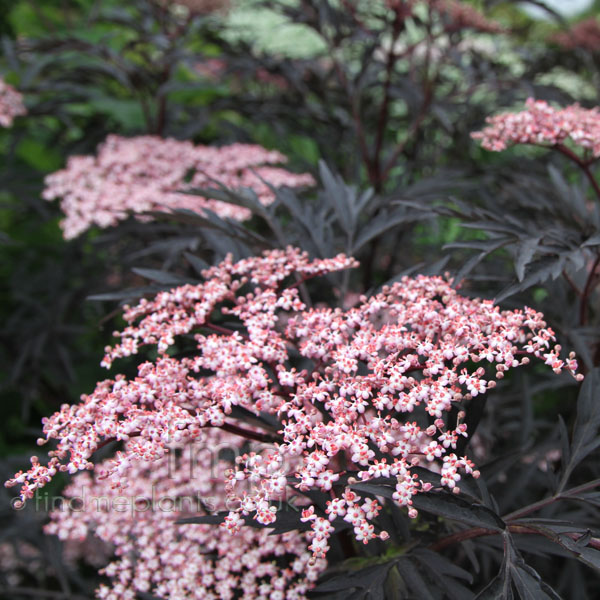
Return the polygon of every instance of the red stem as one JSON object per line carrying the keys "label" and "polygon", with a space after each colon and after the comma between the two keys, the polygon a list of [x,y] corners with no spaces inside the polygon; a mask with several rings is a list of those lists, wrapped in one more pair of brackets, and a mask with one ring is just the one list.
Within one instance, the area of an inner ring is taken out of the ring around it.
{"label": "red stem", "polygon": [[370,183],[375,187],[377,178],[370,155],[367,143],[359,108],[359,104],[357,99],[352,90],[345,73],[337,60],[334,57],[334,66],[339,80],[341,84],[346,90],[350,104],[351,112],[355,127],[360,152],[367,171]]}
{"label": "red stem", "polygon": [[[209,322],[205,322],[202,326],[206,328],[210,329],[216,332],[221,333],[225,335],[230,336],[236,333],[234,330],[214,324]],[[244,339],[249,340],[249,336],[240,332],[236,332]]]}
{"label": "red stem", "polygon": [[571,278],[568,273],[564,270],[563,270],[562,274],[565,279],[577,295],[577,296],[581,297],[583,293]]}
{"label": "red stem", "polygon": [[594,262],[586,282],[586,284],[580,299],[580,306],[579,321],[581,326],[584,326],[587,322],[589,306],[589,297],[598,282],[595,279],[596,270],[600,264],[600,253]]}
{"label": "red stem", "polygon": [[347,0],[342,0],[342,4],[348,11],[351,15],[353,19],[360,29],[367,34],[372,32],[370,30],[358,16],[357,13],[356,8],[353,3]]}
{"label": "red stem", "polygon": [[592,159],[587,161],[578,156],[577,154],[567,147],[561,144],[558,144],[553,147],[578,165],[582,170],[590,182],[595,192],[598,199],[600,200],[600,186],[589,168],[593,161]]}
{"label": "red stem", "polygon": [[[222,425],[215,428],[217,428],[234,434],[247,439],[265,443],[272,443],[280,441],[279,437],[271,434],[264,433],[248,430],[230,423],[225,423]],[[94,452],[96,452],[113,442],[120,441],[117,437],[112,437],[102,441],[97,447]],[[132,438],[142,436],[140,431],[129,434],[129,438]]]}
{"label": "red stem", "polygon": [[[586,160],[579,156],[569,148],[561,144],[557,144],[553,147],[572,161],[582,170],[588,179],[598,199],[600,200],[600,185],[590,170],[590,166],[595,160],[594,158]],[[581,295],[579,317],[579,321],[582,326],[587,323],[589,304],[589,297],[597,282],[594,281],[595,277],[595,272],[600,263],[600,254],[593,264],[584,289]]]}
{"label": "red stem", "polygon": [[391,83],[395,65],[398,57],[395,52],[395,46],[402,29],[402,21],[400,17],[400,13],[396,12],[392,28],[392,36],[386,64],[386,76],[383,89],[383,99],[378,120],[374,152],[372,161],[374,170],[377,176],[377,184],[376,191],[380,192],[383,185],[383,179],[381,176],[381,170],[380,157],[388,119]]}
{"label": "red stem", "polygon": [[[514,533],[536,533],[543,536],[541,532],[523,525],[517,524],[510,524],[509,521],[513,521],[526,516],[559,500],[573,498],[579,493],[598,487],[600,484],[600,479],[596,479],[581,485],[577,486],[566,491],[543,499],[506,515],[501,518],[506,522],[508,530]],[[495,530],[490,530],[483,528],[474,528],[472,529],[464,530],[443,538],[430,545],[430,549],[435,550],[442,549],[446,547],[466,540],[484,536],[495,535],[502,533]],[[588,545],[595,548],[600,549],[600,539],[596,538],[591,539]],[[567,533],[571,538],[577,540],[580,536],[576,533]]]}
{"label": "red stem", "polygon": [[[494,530],[490,530],[483,528],[475,528],[461,531],[441,539],[429,546],[429,550],[438,551],[455,544],[474,538],[495,535],[499,535],[501,532]],[[532,534],[543,535],[536,529],[521,525],[508,525],[507,528],[509,532],[517,534]],[[600,550],[600,538],[591,538],[587,546]],[[569,537],[576,541],[584,534],[570,533],[564,533]]]}
{"label": "red stem", "polygon": [[264,443],[272,443],[280,441],[279,437],[274,435],[247,430],[245,429],[229,423],[226,423],[218,427],[218,428],[229,432],[244,438]]}

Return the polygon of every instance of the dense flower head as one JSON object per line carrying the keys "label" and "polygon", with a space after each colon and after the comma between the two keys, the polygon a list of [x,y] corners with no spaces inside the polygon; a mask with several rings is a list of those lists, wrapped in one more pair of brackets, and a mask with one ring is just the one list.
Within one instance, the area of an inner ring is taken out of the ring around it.
{"label": "dense flower head", "polygon": [[205,431],[201,444],[171,445],[171,455],[158,461],[136,461],[130,467],[130,484],[125,495],[100,476],[101,468],[94,474],[82,473],[64,491],[65,505],[53,511],[46,531],[70,543],[88,539],[90,533],[114,549],[114,560],[100,572],[110,577],[111,584],[99,586],[96,597],[106,600],[134,600],[141,591],[166,600],[186,599],[213,600],[237,598],[246,600],[271,599],[303,600],[325,565],[324,559],[313,564],[305,536],[292,532],[274,535],[267,529],[243,527],[234,536],[226,529],[207,524],[178,525],[173,522],[182,517],[201,515],[225,508],[224,471],[231,466],[222,456],[241,454],[241,438],[215,429]]}
{"label": "dense flower head", "polygon": [[46,200],[61,199],[61,208],[66,218],[60,223],[66,239],[74,238],[93,225],[104,227],[114,226],[130,213],[143,213],[151,211],[167,212],[174,209],[187,209],[199,212],[208,209],[225,218],[244,220],[252,216],[248,209],[221,201],[179,192],[196,189],[224,186],[231,189],[251,188],[265,205],[275,199],[273,187],[297,187],[314,185],[314,180],[310,174],[295,174],[274,165],[284,163],[286,159],[281,153],[250,144],[234,144],[222,147],[196,146],[190,142],[149,136],[129,138],[111,135],[100,146],[96,156],[74,156],[69,158],[66,168],[47,176],[43,195]]}
{"label": "dense flower head", "polygon": [[[305,306],[298,287],[313,277],[356,265],[347,256],[312,261],[301,251],[290,248],[235,262],[230,258],[204,272],[204,283],[179,287],[124,310],[128,326],[118,334],[119,344],[108,348],[103,362],[108,368],[114,359],[137,354],[144,345],[157,348],[158,359],[139,365],[137,377],[129,380],[122,375],[103,382],[77,406],[65,405],[44,423],[45,440],[58,442],[47,466],[34,457],[29,472],[19,472],[6,485],[21,485],[21,499],[29,498],[59,471],[97,470],[98,475],[120,489],[128,484],[135,461],[161,460],[169,451],[168,443],[189,444],[202,439],[211,427],[265,443],[262,453],[247,452],[238,457],[224,487],[231,510],[223,527],[236,533],[245,516],[269,527],[277,518],[271,502],[285,494],[320,490],[332,498],[322,515],[311,504],[303,511],[312,553],[318,558],[325,556],[331,531],[345,521],[364,544],[375,537],[387,539],[389,533],[375,529],[380,505],[351,488],[354,483],[384,476],[395,482],[394,500],[416,517],[411,498],[432,488],[420,480],[414,467],[424,467],[439,473],[441,485],[458,493],[464,474],[479,475],[472,460],[456,454],[458,438],[468,435],[463,409],[495,386],[505,373],[537,357],[557,373],[565,370],[575,373],[577,366],[573,353],[564,358],[541,314],[531,309],[502,311],[490,301],[463,297],[443,277],[406,277],[348,309]],[[233,418],[240,410],[276,418],[279,425],[264,429],[249,426]],[[127,442],[125,449],[95,468],[91,455],[114,439]],[[462,407],[452,422],[448,416],[453,407]]]}
{"label": "dense flower head", "polygon": [[595,17],[590,17],[579,22],[570,27],[569,31],[562,31],[553,35],[551,39],[559,45],[568,50],[579,48],[592,52],[596,52],[600,51],[600,21]]}
{"label": "dense flower head", "polygon": [[575,104],[562,109],[554,108],[544,101],[529,98],[526,102],[526,109],[519,112],[508,112],[487,118],[488,126],[481,131],[472,133],[472,138],[480,140],[485,149],[493,151],[501,151],[514,144],[529,144],[547,146],[563,145],[567,141],[582,148],[596,158],[600,156],[600,113],[598,108],[586,109]]}
{"label": "dense flower head", "polygon": [[23,101],[22,95],[13,87],[0,78],[0,127],[10,127],[12,124],[15,117],[25,115],[26,111]]}

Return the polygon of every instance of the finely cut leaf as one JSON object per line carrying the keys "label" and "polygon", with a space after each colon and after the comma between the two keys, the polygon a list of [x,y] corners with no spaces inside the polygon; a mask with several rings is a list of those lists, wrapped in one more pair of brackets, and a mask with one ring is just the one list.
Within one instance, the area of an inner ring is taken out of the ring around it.
{"label": "finely cut leaf", "polygon": [[442,517],[450,519],[473,526],[500,531],[505,530],[505,524],[499,516],[487,507],[479,504],[472,504],[452,494],[427,492],[429,493],[420,493],[413,497],[413,506],[419,510],[432,513]]}
{"label": "finely cut leaf", "polygon": [[476,596],[476,600],[513,600],[514,596],[510,579],[505,575],[505,571],[504,569]]}
{"label": "finely cut leaf", "polygon": [[565,487],[573,470],[583,459],[600,446],[600,437],[597,432],[600,427],[600,367],[588,373],[581,388],[577,402],[577,414],[571,439],[570,458],[564,466],[557,492],[561,492]]}
{"label": "finely cut leaf", "polygon": [[98,294],[87,296],[86,300],[99,301],[130,300],[137,299],[144,295],[155,294],[165,289],[163,286],[144,286],[146,287],[130,288],[118,291]]}
{"label": "finely cut leaf", "polygon": [[[534,519],[525,521],[528,527],[534,529],[547,538],[559,545],[583,563],[600,573],[600,552],[592,547],[587,545],[591,539],[591,532],[587,531],[581,531],[581,528],[573,525],[565,527],[559,522],[555,523],[547,520],[537,520]],[[580,534],[579,539],[574,539],[568,534],[573,532],[573,530]]]}
{"label": "finely cut leaf", "polygon": [[411,560],[407,559],[402,559],[397,562],[397,568],[405,583],[409,590],[411,590],[415,596],[423,600],[437,600],[419,571]]}
{"label": "finely cut leaf", "polygon": [[369,567],[355,571],[351,571],[343,575],[334,577],[317,586],[314,591],[319,593],[326,592],[336,592],[354,590],[358,590],[362,593],[356,598],[379,598],[383,599],[384,587],[388,573],[393,563],[392,561],[382,564]]}
{"label": "finely cut leaf", "polygon": [[324,186],[327,198],[334,208],[338,220],[345,233],[349,236],[353,236],[356,224],[355,204],[356,194],[356,189],[350,186],[346,185],[338,175],[334,175],[324,161],[319,161],[319,173]]}
{"label": "finely cut leaf", "polygon": [[535,570],[525,563],[520,554],[513,544],[511,535],[506,530],[503,534],[505,551],[503,561],[499,574],[477,595],[476,600],[514,600],[513,585],[521,600],[561,600],[559,595],[549,586],[541,580],[540,576]]}
{"label": "finely cut leaf", "polygon": [[364,492],[392,499],[395,489],[386,485],[378,485],[371,483],[357,483],[350,485],[351,489],[358,491]]}
{"label": "finely cut leaf", "polygon": [[520,242],[520,243],[517,249],[517,254],[515,262],[515,269],[519,282],[523,281],[525,272],[525,268],[531,261],[535,253],[541,238],[540,236],[535,236],[537,237],[528,238]]}
{"label": "finely cut leaf", "polygon": [[366,244],[373,239],[382,235],[391,229],[403,223],[412,222],[417,220],[417,215],[408,213],[404,210],[397,210],[389,213],[385,212],[380,214],[362,229],[361,229],[353,246],[352,252],[356,253]]}
{"label": "finely cut leaf", "polygon": [[600,245],[600,233],[596,233],[588,238],[582,245],[581,243],[581,247],[585,247],[594,246]]}
{"label": "finely cut leaf", "polygon": [[172,273],[155,269],[137,268],[133,268],[132,271],[137,274],[147,279],[163,285],[183,285],[190,282],[189,279],[186,279]]}

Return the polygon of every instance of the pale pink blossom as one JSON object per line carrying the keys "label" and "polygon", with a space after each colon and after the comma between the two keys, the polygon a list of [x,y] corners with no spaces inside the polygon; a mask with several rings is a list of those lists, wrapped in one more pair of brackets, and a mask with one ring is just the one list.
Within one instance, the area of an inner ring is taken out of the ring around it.
{"label": "pale pink blossom", "polygon": [[237,205],[182,192],[200,188],[218,188],[222,186],[232,189],[251,188],[265,206],[275,199],[273,188],[312,186],[315,180],[308,174],[296,174],[275,165],[286,162],[286,158],[277,151],[270,151],[256,145],[236,144],[220,147],[196,146],[190,142],[149,136],[127,138],[111,135],[100,145],[96,156],[75,156],[68,158],[67,167],[46,177],[43,197],[48,200],[60,199],[61,209],[65,216],[61,223],[65,239],[74,238],[93,225],[103,228],[113,226],[131,214],[145,213],[150,211],[167,212],[177,209],[186,209],[201,213],[207,209],[222,217],[243,221],[251,216],[250,210]]}
{"label": "pale pink blossom", "polygon": [[530,144],[550,147],[563,145],[568,142],[580,148],[595,158],[600,157],[600,108],[586,109],[576,104],[560,109],[554,108],[544,101],[528,98],[525,110],[518,112],[508,112],[487,118],[488,126],[482,130],[471,134],[474,139],[480,140],[485,149],[493,151],[501,151],[515,144]]}
{"label": "pale pink blossom", "polygon": [[0,77],[0,127],[9,127],[12,125],[14,118],[21,116],[26,114],[26,109],[23,103],[23,97],[14,87],[8,84],[2,79]]}
{"label": "pale pink blossom", "polygon": [[[46,531],[71,544],[80,543],[91,535],[112,549],[100,572],[109,577],[112,583],[98,587],[97,598],[108,600],[135,598],[141,591],[167,600],[240,598],[246,600],[272,599],[275,589],[285,593],[282,597],[303,600],[326,565],[324,560],[313,562],[307,536],[292,532],[274,535],[268,530],[243,526],[243,521],[236,512],[222,528],[207,524],[175,524],[176,519],[220,511],[225,508],[224,472],[230,465],[219,454],[222,449],[234,454],[240,453],[241,438],[215,429],[205,431],[201,444],[171,445],[169,455],[157,461],[136,461],[130,468],[130,484],[125,493],[115,488],[99,474],[106,468],[99,464],[95,473],[78,475],[64,492],[65,504],[52,512]],[[80,549],[80,558],[88,560],[83,545]]]}

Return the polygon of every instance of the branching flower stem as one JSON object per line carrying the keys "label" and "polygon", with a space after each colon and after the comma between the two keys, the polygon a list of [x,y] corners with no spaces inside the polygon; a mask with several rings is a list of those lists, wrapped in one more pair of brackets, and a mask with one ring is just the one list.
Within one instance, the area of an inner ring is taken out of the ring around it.
{"label": "branching flower stem", "polygon": [[593,264],[587,279],[586,284],[582,293],[580,303],[580,308],[579,321],[582,326],[586,325],[588,317],[589,305],[589,297],[599,281],[596,277],[596,272],[600,264],[600,254],[599,254]]}
{"label": "branching flower stem", "polygon": [[569,148],[562,144],[558,144],[553,147],[574,162],[581,169],[588,179],[598,199],[600,200],[600,185],[594,176],[590,169],[591,164],[595,161],[595,159],[585,160],[580,157]]}
{"label": "branching flower stem", "polygon": [[[507,523],[507,528],[511,533],[540,534],[538,530],[519,524],[510,522],[515,521],[554,503],[559,500],[568,499],[572,498],[578,494],[600,486],[600,478],[595,480],[556,494],[529,505],[502,517],[502,520]],[[438,551],[454,544],[480,537],[500,534],[499,531],[478,527],[458,532],[443,538],[428,547],[434,551]],[[596,538],[591,539],[588,545],[596,549],[600,549],[600,539]],[[579,537],[577,533],[567,534],[568,536],[575,540]]]}
{"label": "branching flower stem", "polygon": [[[433,551],[439,551],[454,544],[480,537],[495,535],[499,535],[501,532],[494,530],[482,528],[475,528],[463,531],[443,538],[428,547]],[[536,529],[522,525],[507,525],[507,529],[510,533],[519,534],[531,534],[540,535],[540,531]],[[587,546],[600,550],[600,538],[591,538]],[[570,533],[566,533],[564,534],[576,541],[584,534]]]}

